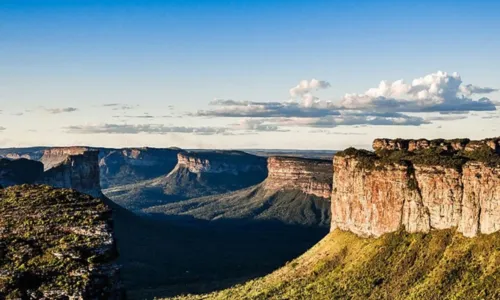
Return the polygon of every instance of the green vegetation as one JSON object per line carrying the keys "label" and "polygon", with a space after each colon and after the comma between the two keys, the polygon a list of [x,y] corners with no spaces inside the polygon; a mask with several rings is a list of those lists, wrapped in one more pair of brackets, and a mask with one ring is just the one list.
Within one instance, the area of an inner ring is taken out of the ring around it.
{"label": "green vegetation", "polygon": [[178,297],[174,299],[320,299],[500,299],[500,233],[484,235],[469,239],[451,230],[434,231],[429,234],[409,234],[402,231],[385,235],[377,239],[358,237],[351,233],[336,230],[302,256],[268,276],[225,290],[206,295],[190,295]]}
{"label": "green vegetation", "polygon": [[112,237],[104,226],[111,220],[110,210],[99,200],[72,190],[56,189],[46,186],[23,185],[0,190],[0,299],[24,299],[33,296],[38,299],[47,294],[49,298],[58,298],[62,295],[88,295],[87,287],[100,276],[96,274],[100,264],[111,261],[116,255],[115,250],[109,242]]}
{"label": "green vegetation", "polygon": [[372,170],[374,169],[379,170],[391,165],[402,165],[407,166],[411,165],[440,166],[456,169],[457,171],[461,171],[464,164],[470,161],[478,161],[493,167],[500,166],[500,156],[485,144],[472,151],[455,151],[445,150],[439,147],[440,140],[433,140],[430,148],[411,152],[403,150],[390,150],[384,149],[373,152],[351,148],[345,150],[336,154],[337,156],[346,157],[346,156],[355,157],[358,161],[358,167],[363,169]]}

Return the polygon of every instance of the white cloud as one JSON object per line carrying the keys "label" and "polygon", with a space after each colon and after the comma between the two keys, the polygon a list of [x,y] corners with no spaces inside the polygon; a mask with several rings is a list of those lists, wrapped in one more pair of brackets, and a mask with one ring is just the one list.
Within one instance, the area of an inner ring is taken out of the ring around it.
{"label": "white cloud", "polygon": [[196,127],[174,126],[167,126],[160,124],[143,124],[139,125],[119,124],[104,124],[100,125],[69,126],[65,128],[67,133],[86,134],[101,134],[105,133],[110,134],[138,134],[143,133],[156,134],[179,133],[191,133],[201,135],[207,135],[224,133],[226,130],[225,128],[211,127]]}
{"label": "white cloud", "polygon": [[326,89],[332,86],[330,83],[322,80],[313,79],[309,81],[307,80],[302,80],[299,84],[292,88],[291,88],[289,92],[292,100],[296,100],[297,98],[301,100],[301,104],[305,107],[312,107],[317,102],[319,102],[319,98],[315,97],[312,92],[322,89]]}
{"label": "white cloud", "polygon": [[494,92],[496,89],[488,88],[482,88],[471,85],[462,85],[462,80],[460,75],[456,72],[451,74],[441,71],[415,79],[409,84],[401,80],[392,82],[386,81],[382,81],[378,87],[369,89],[364,94],[346,94],[341,101],[341,107],[345,109],[358,109],[378,111],[407,112],[474,111],[480,111],[495,110],[495,106],[492,101],[487,98],[482,98],[478,100],[473,100],[470,96],[474,94],[484,94]]}

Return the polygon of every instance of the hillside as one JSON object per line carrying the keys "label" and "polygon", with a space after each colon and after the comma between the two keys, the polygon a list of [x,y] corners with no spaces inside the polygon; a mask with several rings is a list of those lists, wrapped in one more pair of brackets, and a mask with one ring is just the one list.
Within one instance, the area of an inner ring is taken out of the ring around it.
{"label": "hillside", "polygon": [[145,148],[108,149],[104,148],[100,149],[99,164],[101,179],[101,186],[103,189],[130,184],[152,179],[170,173],[177,163],[177,154],[183,150],[176,148],[168,148],[162,149],[145,147]]}
{"label": "hillside", "polygon": [[165,216],[175,220],[231,221],[234,223],[247,224],[251,222],[257,224],[264,221],[295,225],[328,227],[330,223],[330,200],[332,177],[332,163],[328,161],[288,157],[269,157],[268,162],[268,177],[264,182],[248,188],[225,194],[197,198],[149,208],[143,211],[157,217]]}
{"label": "hillside", "polygon": [[199,197],[224,193],[234,191],[254,185],[263,181],[267,177],[266,159],[238,151],[201,151],[199,152],[180,152],[177,156],[177,164],[171,172],[157,178],[136,183],[110,188],[103,191],[106,196],[123,206],[137,212],[149,207]]}
{"label": "hillside", "polygon": [[417,233],[411,234],[400,231],[386,234],[377,239],[358,237],[352,233],[335,230],[302,256],[268,276],[222,291],[200,296],[195,295],[178,297],[173,299],[216,299],[220,300],[241,299],[362,299],[500,299],[500,286],[498,282],[500,275],[500,233],[468,238],[452,230],[434,231],[428,234]]}
{"label": "hillside", "polygon": [[118,267],[114,262],[118,255],[115,246],[111,220],[111,211],[101,200],[70,190],[52,188],[48,186],[21,185],[0,190],[0,299],[7,299],[66,299],[67,297],[121,299],[122,295],[118,274]]}
{"label": "hillside", "polygon": [[165,205],[154,206],[143,211],[157,217],[169,217],[173,220],[195,222],[195,220],[216,221],[226,221],[230,220],[242,224],[257,223],[263,221],[278,222],[293,225],[316,226],[328,228],[330,221],[330,200],[313,195],[309,195],[298,190],[267,190],[263,183],[249,188],[226,194],[197,198]]}

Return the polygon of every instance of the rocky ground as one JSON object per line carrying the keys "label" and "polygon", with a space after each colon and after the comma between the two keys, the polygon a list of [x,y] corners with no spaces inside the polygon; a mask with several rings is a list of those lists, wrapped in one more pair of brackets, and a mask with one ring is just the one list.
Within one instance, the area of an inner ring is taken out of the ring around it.
{"label": "rocky ground", "polygon": [[53,188],[48,186],[22,185],[0,190],[0,299],[37,299],[41,298],[54,299],[81,298],[119,299],[123,296],[118,276],[119,270],[115,262],[118,255],[112,230],[111,211],[101,200],[70,190]]}

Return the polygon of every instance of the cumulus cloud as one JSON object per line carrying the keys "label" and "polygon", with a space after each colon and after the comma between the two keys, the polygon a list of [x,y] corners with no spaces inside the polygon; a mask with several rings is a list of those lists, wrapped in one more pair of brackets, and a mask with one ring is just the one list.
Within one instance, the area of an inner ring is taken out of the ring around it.
{"label": "cumulus cloud", "polygon": [[309,81],[307,80],[303,80],[299,82],[299,84],[292,88],[291,88],[289,92],[292,100],[296,99],[300,100],[304,107],[312,107],[315,103],[319,101],[319,99],[313,95],[313,92],[318,90],[330,88],[331,84],[329,82],[321,80],[313,79]]}
{"label": "cumulus cloud", "polygon": [[65,108],[42,108],[47,112],[48,112],[52,114],[56,114],[69,113],[73,112],[78,111],[78,109],[73,107],[67,107]]}
{"label": "cumulus cloud", "polygon": [[494,92],[496,89],[488,88],[482,88],[471,85],[462,85],[462,80],[459,74],[455,72],[451,74],[439,71],[438,72],[415,79],[410,83],[406,83],[402,80],[392,82],[386,81],[382,81],[378,87],[369,89],[363,94],[346,94],[341,101],[341,107],[344,109],[359,109],[377,111],[408,112],[432,112],[467,111],[486,111],[495,110],[495,104],[489,99],[484,97],[478,100],[473,100],[470,96],[474,94],[484,94]]}
{"label": "cumulus cloud", "polygon": [[201,135],[205,135],[220,134],[225,132],[226,128],[210,127],[196,127],[174,126],[167,126],[160,124],[145,124],[139,125],[117,124],[104,124],[100,125],[70,126],[65,128],[67,133],[84,134],[101,134],[105,133],[110,134],[138,134],[142,133],[155,134],[180,133],[191,133]]}

